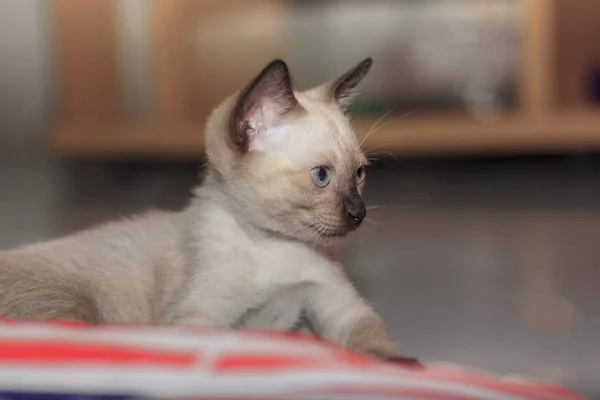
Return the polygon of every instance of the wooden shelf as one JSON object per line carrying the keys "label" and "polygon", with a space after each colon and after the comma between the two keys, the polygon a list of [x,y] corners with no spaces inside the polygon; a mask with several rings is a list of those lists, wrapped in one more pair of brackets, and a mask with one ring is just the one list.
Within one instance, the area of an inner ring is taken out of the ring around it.
{"label": "wooden shelf", "polygon": [[[203,126],[197,121],[217,103],[246,83],[252,74],[268,60],[285,53],[286,10],[290,3],[282,0],[253,0],[252,8],[257,26],[268,20],[270,25],[250,38],[221,29],[218,37],[213,37],[214,26],[236,27],[237,15],[248,10],[247,1],[185,0],[159,0],[152,9],[151,28],[155,69],[153,84],[156,88],[156,113],[150,118],[156,122],[143,125],[131,125],[118,122],[123,119],[122,87],[114,54],[117,54],[117,1],[101,5],[89,5],[73,0],[55,0],[60,80],[59,84],[60,102],[58,124],[48,135],[47,149],[59,157],[97,157],[198,158],[203,152]],[[587,110],[585,87],[586,72],[590,65],[600,65],[600,54],[595,47],[600,30],[593,24],[600,12],[600,5],[593,6],[589,0],[523,0],[524,10],[521,37],[521,50],[517,71],[517,114],[488,124],[466,116],[452,116],[410,117],[383,126],[365,140],[364,148],[375,152],[388,152],[400,155],[483,154],[559,152],[600,149],[600,111]],[[356,133],[362,139],[372,127],[373,120],[357,120]],[[200,54],[211,54],[198,62],[190,56],[194,48]],[[192,46],[190,31],[201,38],[199,48]],[[249,53],[250,43],[262,43]],[[207,30],[198,36],[197,26]],[[580,112],[565,112],[573,107]]]}
{"label": "wooden shelf", "polygon": [[120,124],[110,125],[93,125],[89,126],[74,124],[61,124],[51,132],[45,145],[46,150],[51,154],[62,157],[95,158],[119,158],[123,157],[166,158],[188,158],[201,156],[204,148],[203,127],[191,125],[187,126],[133,125]]}
{"label": "wooden shelf", "polygon": [[[555,115],[541,119],[533,119],[525,117],[509,117],[490,124],[462,116],[419,119],[407,119],[381,128],[365,140],[364,147],[367,151],[372,147],[374,152],[381,150],[401,155],[434,154],[488,154],[561,152],[600,149],[600,113],[592,112],[576,112]],[[358,122],[356,127],[358,136],[362,137],[370,128],[370,123]]]}
{"label": "wooden shelf", "polygon": [[[379,127],[364,141],[363,148],[372,153],[389,152],[399,155],[454,154],[485,154],[561,152],[600,149],[600,112],[583,111],[558,115],[540,120],[521,117],[510,117],[491,123],[482,122],[466,116],[424,117],[410,117]],[[203,154],[203,129],[201,125],[178,126],[91,126],[63,125],[54,130],[47,143],[47,148],[50,152],[61,156],[94,157],[148,157],[171,158],[197,158]],[[365,137],[375,121],[359,120],[354,124],[360,141]],[[81,132],[85,132],[85,140],[81,140]]]}

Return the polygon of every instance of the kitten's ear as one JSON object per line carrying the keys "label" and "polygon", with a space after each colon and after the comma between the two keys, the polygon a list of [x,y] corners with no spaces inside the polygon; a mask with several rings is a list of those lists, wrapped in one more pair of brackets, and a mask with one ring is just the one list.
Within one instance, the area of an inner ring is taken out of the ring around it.
{"label": "kitten's ear", "polygon": [[334,99],[343,107],[348,106],[356,95],[356,87],[368,73],[371,67],[373,62],[371,58],[367,58],[354,67],[339,78],[335,80],[332,86],[333,94]]}
{"label": "kitten's ear", "polygon": [[280,60],[275,60],[268,64],[259,75],[255,77],[245,89],[240,92],[230,120],[230,134],[232,141],[240,150],[245,151],[249,150],[253,141],[259,136],[265,134],[268,129],[278,126],[284,118],[302,110],[294,94],[292,82],[286,62]]}

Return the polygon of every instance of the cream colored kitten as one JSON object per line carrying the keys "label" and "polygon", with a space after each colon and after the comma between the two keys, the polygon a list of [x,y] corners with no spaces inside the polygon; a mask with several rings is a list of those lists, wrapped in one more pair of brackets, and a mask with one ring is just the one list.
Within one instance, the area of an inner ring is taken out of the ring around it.
{"label": "cream colored kitten", "polygon": [[124,221],[115,222],[71,236],[2,253],[0,257],[0,314],[8,317],[41,319],[60,318],[99,323],[140,323],[227,328],[244,327],[293,330],[306,320],[317,335],[355,350],[382,358],[404,359],[389,339],[381,319],[365,302],[347,279],[341,266],[324,255],[334,242],[359,226],[367,212],[360,194],[364,184],[366,162],[348,120],[343,113],[343,106],[370,68],[371,60],[367,59],[334,82],[300,93],[294,92],[287,67],[283,61],[272,61],[244,90],[228,99],[213,112],[206,127],[208,170],[204,184],[198,188],[189,206],[180,213],[153,212]]}

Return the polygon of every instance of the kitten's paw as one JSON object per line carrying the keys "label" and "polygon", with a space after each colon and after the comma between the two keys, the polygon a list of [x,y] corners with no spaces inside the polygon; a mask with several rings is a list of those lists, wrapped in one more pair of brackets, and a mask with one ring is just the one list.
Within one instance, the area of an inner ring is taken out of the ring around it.
{"label": "kitten's paw", "polygon": [[405,366],[413,368],[424,368],[418,359],[414,357],[409,357],[402,354],[393,346],[387,346],[383,348],[372,349],[365,351],[365,353],[376,359],[383,361]]}
{"label": "kitten's paw", "polygon": [[419,369],[423,369],[424,367],[418,359],[413,357],[399,356],[394,356],[386,358],[386,361],[408,367],[413,368]]}

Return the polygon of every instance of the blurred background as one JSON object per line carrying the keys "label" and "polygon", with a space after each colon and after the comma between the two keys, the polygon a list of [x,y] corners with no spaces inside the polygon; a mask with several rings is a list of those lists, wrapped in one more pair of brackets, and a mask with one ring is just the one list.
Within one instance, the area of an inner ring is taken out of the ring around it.
{"label": "blurred background", "polygon": [[600,399],[600,110],[600,3],[594,0],[319,0],[0,0],[0,248],[8,248],[83,229],[98,222],[152,207],[183,208],[203,159],[203,124],[210,110],[245,83],[274,57],[287,60],[300,90],[337,76],[369,55],[375,59],[374,67],[351,110],[357,133],[373,162],[366,197],[372,207],[367,224],[352,238],[343,255],[359,287],[388,322],[395,340],[408,352],[428,361],[450,361],[505,374],[522,374],[551,380]]}

